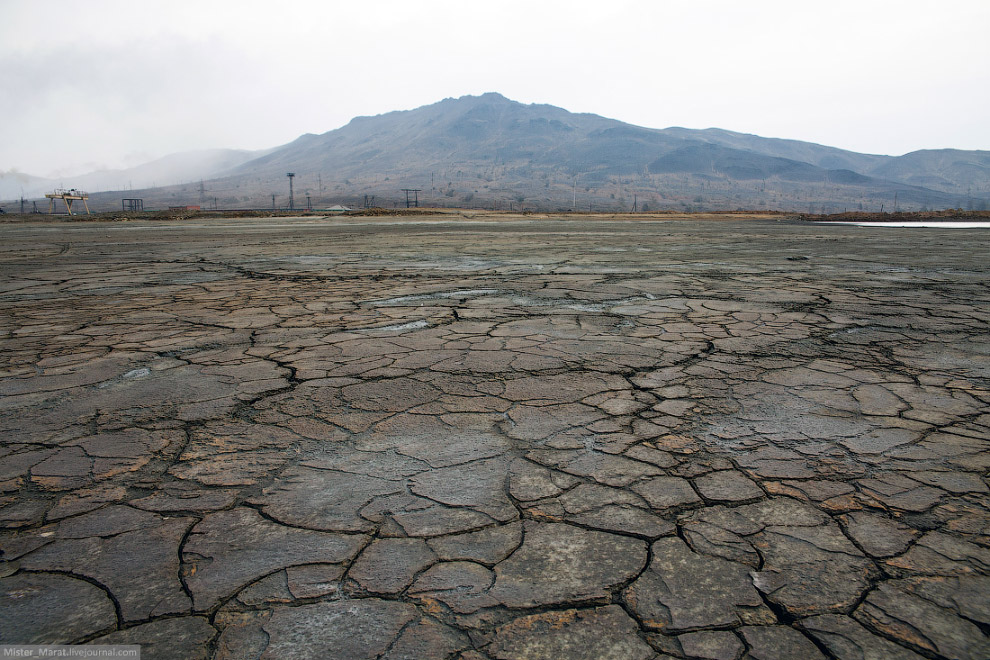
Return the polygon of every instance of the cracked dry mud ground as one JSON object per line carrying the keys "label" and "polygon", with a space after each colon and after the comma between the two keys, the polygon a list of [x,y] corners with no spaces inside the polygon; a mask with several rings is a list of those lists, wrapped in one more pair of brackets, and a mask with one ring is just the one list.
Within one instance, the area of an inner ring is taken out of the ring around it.
{"label": "cracked dry mud ground", "polygon": [[8,225],[0,227],[0,355],[0,549],[0,643],[143,643],[145,658],[563,658],[841,659],[984,658],[990,656],[990,356],[986,231],[871,229],[754,220],[638,222],[556,218],[496,221],[224,220],[178,223]]}

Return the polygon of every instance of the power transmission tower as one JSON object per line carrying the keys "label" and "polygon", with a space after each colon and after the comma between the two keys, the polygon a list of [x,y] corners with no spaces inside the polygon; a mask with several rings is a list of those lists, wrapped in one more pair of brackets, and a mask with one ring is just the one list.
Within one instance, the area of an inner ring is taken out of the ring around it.
{"label": "power transmission tower", "polygon": [[294,210],[293,180],[293,179],[295,174],[290,172],[286,174],[289,180],[290,193],[289,196],[289,209]]}

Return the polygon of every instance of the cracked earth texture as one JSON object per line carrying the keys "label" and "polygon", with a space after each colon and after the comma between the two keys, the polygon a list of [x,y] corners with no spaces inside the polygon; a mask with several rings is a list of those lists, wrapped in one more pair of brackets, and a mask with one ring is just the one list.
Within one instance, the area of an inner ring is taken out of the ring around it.
{"label": "cracked earth texture", "polygon": [[248,219],[174,223],[0,225],[0,439],[0,643],[142,643],[145,658],[443,658],[463,660],[551,658],[847,659],[990,658],[990,298],[987,232],[813,226],[766,219],[650,222],[580,218],[477,218],[452,220]]}

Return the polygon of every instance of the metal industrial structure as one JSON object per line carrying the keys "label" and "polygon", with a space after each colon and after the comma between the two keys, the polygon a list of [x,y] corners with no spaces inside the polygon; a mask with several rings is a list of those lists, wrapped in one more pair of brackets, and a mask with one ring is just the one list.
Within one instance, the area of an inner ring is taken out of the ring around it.
{"label": "metal industrial structure", "polygon": [[293,180],[295,175],[296,174],[291,172],[286,175],[289,179],[289,189],[290,187],[289,196],[289,209],[293,211],[294,207]]}
{"label": "metal industrial structure", "polygon": [[144,209],[143,198],[122,198],[122,211],[143,211]]}
{"label": "metal industrial structure", "polygon": [[51,193],[46,194],[45,197],[49,199],[49,215],[54,214],[55,204],[55,199],[61,199],[65,203],[69,216],[73,215],[71,207],[73,201],[81,200],[84,204],[87,215],[90,214],[87,201],[89,197],[88,193],[74,188],[68,189],[62,189],[60,188]]}
{"label": "metal industrial structure", "polygon": [[[418,192],[422,191],[422,189],[402,189],[402,191],[406,193],[406,208],[410,208],[412,206],[418,208]],[[414,193],[414,197],[411,201],[410,197],[410,193]]]}

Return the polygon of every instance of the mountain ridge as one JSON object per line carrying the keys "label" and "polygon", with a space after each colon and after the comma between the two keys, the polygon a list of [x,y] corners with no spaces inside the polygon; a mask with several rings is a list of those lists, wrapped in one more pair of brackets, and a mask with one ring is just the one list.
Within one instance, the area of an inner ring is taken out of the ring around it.
{"label": "mountain ridge", "polygon": [[306,133],[286,144],[231,161],[224,167],[202,167],[183,184],[157,192],[142,191],[143,197],[178,200],[198,191],[188,183],[201,178],[209,180],[198,190],[200,202],[210,199],[229,208],[266,205],[274,194],[286,201],[285,173],[294,171],[299,208],[303,197],[358,203],[364,195],[397,204],[400,188],[422,188],[421,201],[439,205],[527,206],[552,210],[563,208],[622,209],[646,204],[654,208],[761,208],[791,210],[878,208],[884,204],[900,204],[902,210],[986,205],[990,192],[990,152],[947,149],[920,150],[901,156],[865,154],[798,140],[764,137],[722,129],[648,128],[588,113],[574,113],[550,104],[522,104],[493,92],[476,96],[450,97],[426,106],[354,118],[339,128],[319,134]]}
{"label": "mountain ridge", "polygon": [[42,177],[16,172],[0,172],[0,198],[11,198],[23,194],[29,197],[42,195],[55,187],[76,188],[90,191],[138,189],[196,181],[202,178],[209,178],[265,153],[267,150],[256,151],[235,149],[202,149],[173,153],[130,168],[98,170],[78,175],[61,177]]}

